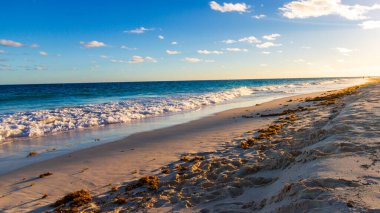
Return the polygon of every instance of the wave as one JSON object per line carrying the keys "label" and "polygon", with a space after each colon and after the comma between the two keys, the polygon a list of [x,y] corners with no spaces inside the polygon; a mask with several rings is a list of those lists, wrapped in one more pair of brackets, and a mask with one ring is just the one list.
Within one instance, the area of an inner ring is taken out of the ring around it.
{"label": "wave", "polygon": [[160,116],[170,113],[182,112],[200,109],[205,106],[218,104],[244,96],[248,96],[258,94],[283,93],[293,93],[297,90],[318,86],[322,86],[326,90],[326,85],[347,84],[358,84],[359,82],[351,80],[339,79],[341,80],[329,80],[291,84],[272,85],[257,87],[242,87],[230,89],[224,91],[201,94],[195,94],[179,95],[167,97],[158,97],[136,98],[128,100],[98,104],[93,104],[71,107],[59,108],[51,110],[42,110],[12,113],[0,115],[0,141],[11,138],[24,137],[36,137],[48,134],[68,131],[76,129],[81,129],[109,125],[107,124],[125,123],[146,118]]}

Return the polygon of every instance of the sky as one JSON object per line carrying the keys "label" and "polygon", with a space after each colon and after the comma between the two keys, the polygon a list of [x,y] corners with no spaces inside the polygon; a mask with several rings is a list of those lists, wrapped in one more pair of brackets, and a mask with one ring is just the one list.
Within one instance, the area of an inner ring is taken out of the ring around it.
{"label": "sky", "polygon": [[230,0],[225,1],[187,0],[142,0],[136,1],[114,0],[0,0],[0,84],[104,82],[227,79],[332,77],[349,76],[380,76],[380,0]]}

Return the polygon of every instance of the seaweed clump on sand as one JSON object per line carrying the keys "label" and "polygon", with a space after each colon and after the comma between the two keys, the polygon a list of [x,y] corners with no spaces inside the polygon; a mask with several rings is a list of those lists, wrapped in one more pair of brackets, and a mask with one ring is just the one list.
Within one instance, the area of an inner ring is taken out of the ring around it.
{"label": "seaweed clump on sand", "polygon": [[306,98],[305,100],[306,102],[317,101],[324,101],[319,104],[321,105],[328,105],[336,103],[337,99],[341,98],[347,95],[350,95],[355,93],[357,89],[361,88],[364,85],[359,85],[357,86],[353,86],[345,89],[339,90],[333,93],[324,95],[323,96],[319,96],[312,98]]}
{"label": "seaweed clump on sand", "polygon": [[196,156],[192,157],[187,155],[183,156],[181,158],[182,161],[187,162],[191,162],[205,160],[205,157],[203,156]]}
{"label": "seaweed clump on sand", "polygon": [[277,116],[281,116],[286,115],[293,114],[297,112],[307,111],[314,110],[316,109],[311,107],[306,107],[300,106],[295,109],[288,109],[283,111],[279,113],[263,114],[261,114],[261,117],[266,117]]}
{"label": "seaweed clump on sand", "polygon": [[154,190],[158,190],[159,186],[159,184],[160,180],[158,176],[146,176],[141,178],[140,177],[139,182],[140,184],[138,185],[144,186],[142,185],[147,185],[149,189]]}
{"label": "seaweed clump on sand", "polygon": [[87,190],[82,189],[78,191],[70,193],[66,195],[62,198],[56,201],[52,206],[57,207],[56,212],[78,212],[78,208],[82,207],[88,204],[93,201],[93,199],[91,193]]}
{"label": "seaweed clump on sand", "polygon": [[49,172],[45,172],[47,173],[40,174],[39,177],[40,178],[42,178],[53,175],[53,173]]}

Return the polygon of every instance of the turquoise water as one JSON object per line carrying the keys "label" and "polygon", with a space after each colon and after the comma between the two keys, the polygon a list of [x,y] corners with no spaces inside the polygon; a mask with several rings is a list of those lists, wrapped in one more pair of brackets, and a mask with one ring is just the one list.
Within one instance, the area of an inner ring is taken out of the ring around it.
{"label": "turquoise water", "polygon": [[20,85],[0,85],[0,114],[24,111],[47,109],[52,109],[62,107],[70,107],[88,104],[96,104],[114,101],[136,100],[137,101],[143,100],[148,101],[163,98],[169,98],[173,99],[220,92],[229,90],[229,89],[246,87],[251,88],[266,86],[301,84],[314,83],[337,80],[338,78],[331,79],[319,78],[314,79],[278,79],[256,80],[231,80],[209,81],[145,82],[106,83],[61,84]]}

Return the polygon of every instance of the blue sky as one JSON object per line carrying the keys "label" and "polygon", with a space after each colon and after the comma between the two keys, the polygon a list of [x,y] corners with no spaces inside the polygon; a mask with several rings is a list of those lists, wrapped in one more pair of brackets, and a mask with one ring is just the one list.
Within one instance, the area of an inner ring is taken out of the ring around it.
{"label": "blue sky", "polygon": [[349,1],[339,0],[285,0],[197,1],[184,0],[150,1],[110,1],[36,0],[32,1],[18,0],[2,0],[0,11],[0,84],[33,83],[78,82],[134,81],[214,79],[265,78],[349,76],[380,75],[380,12],[380,0]]}

